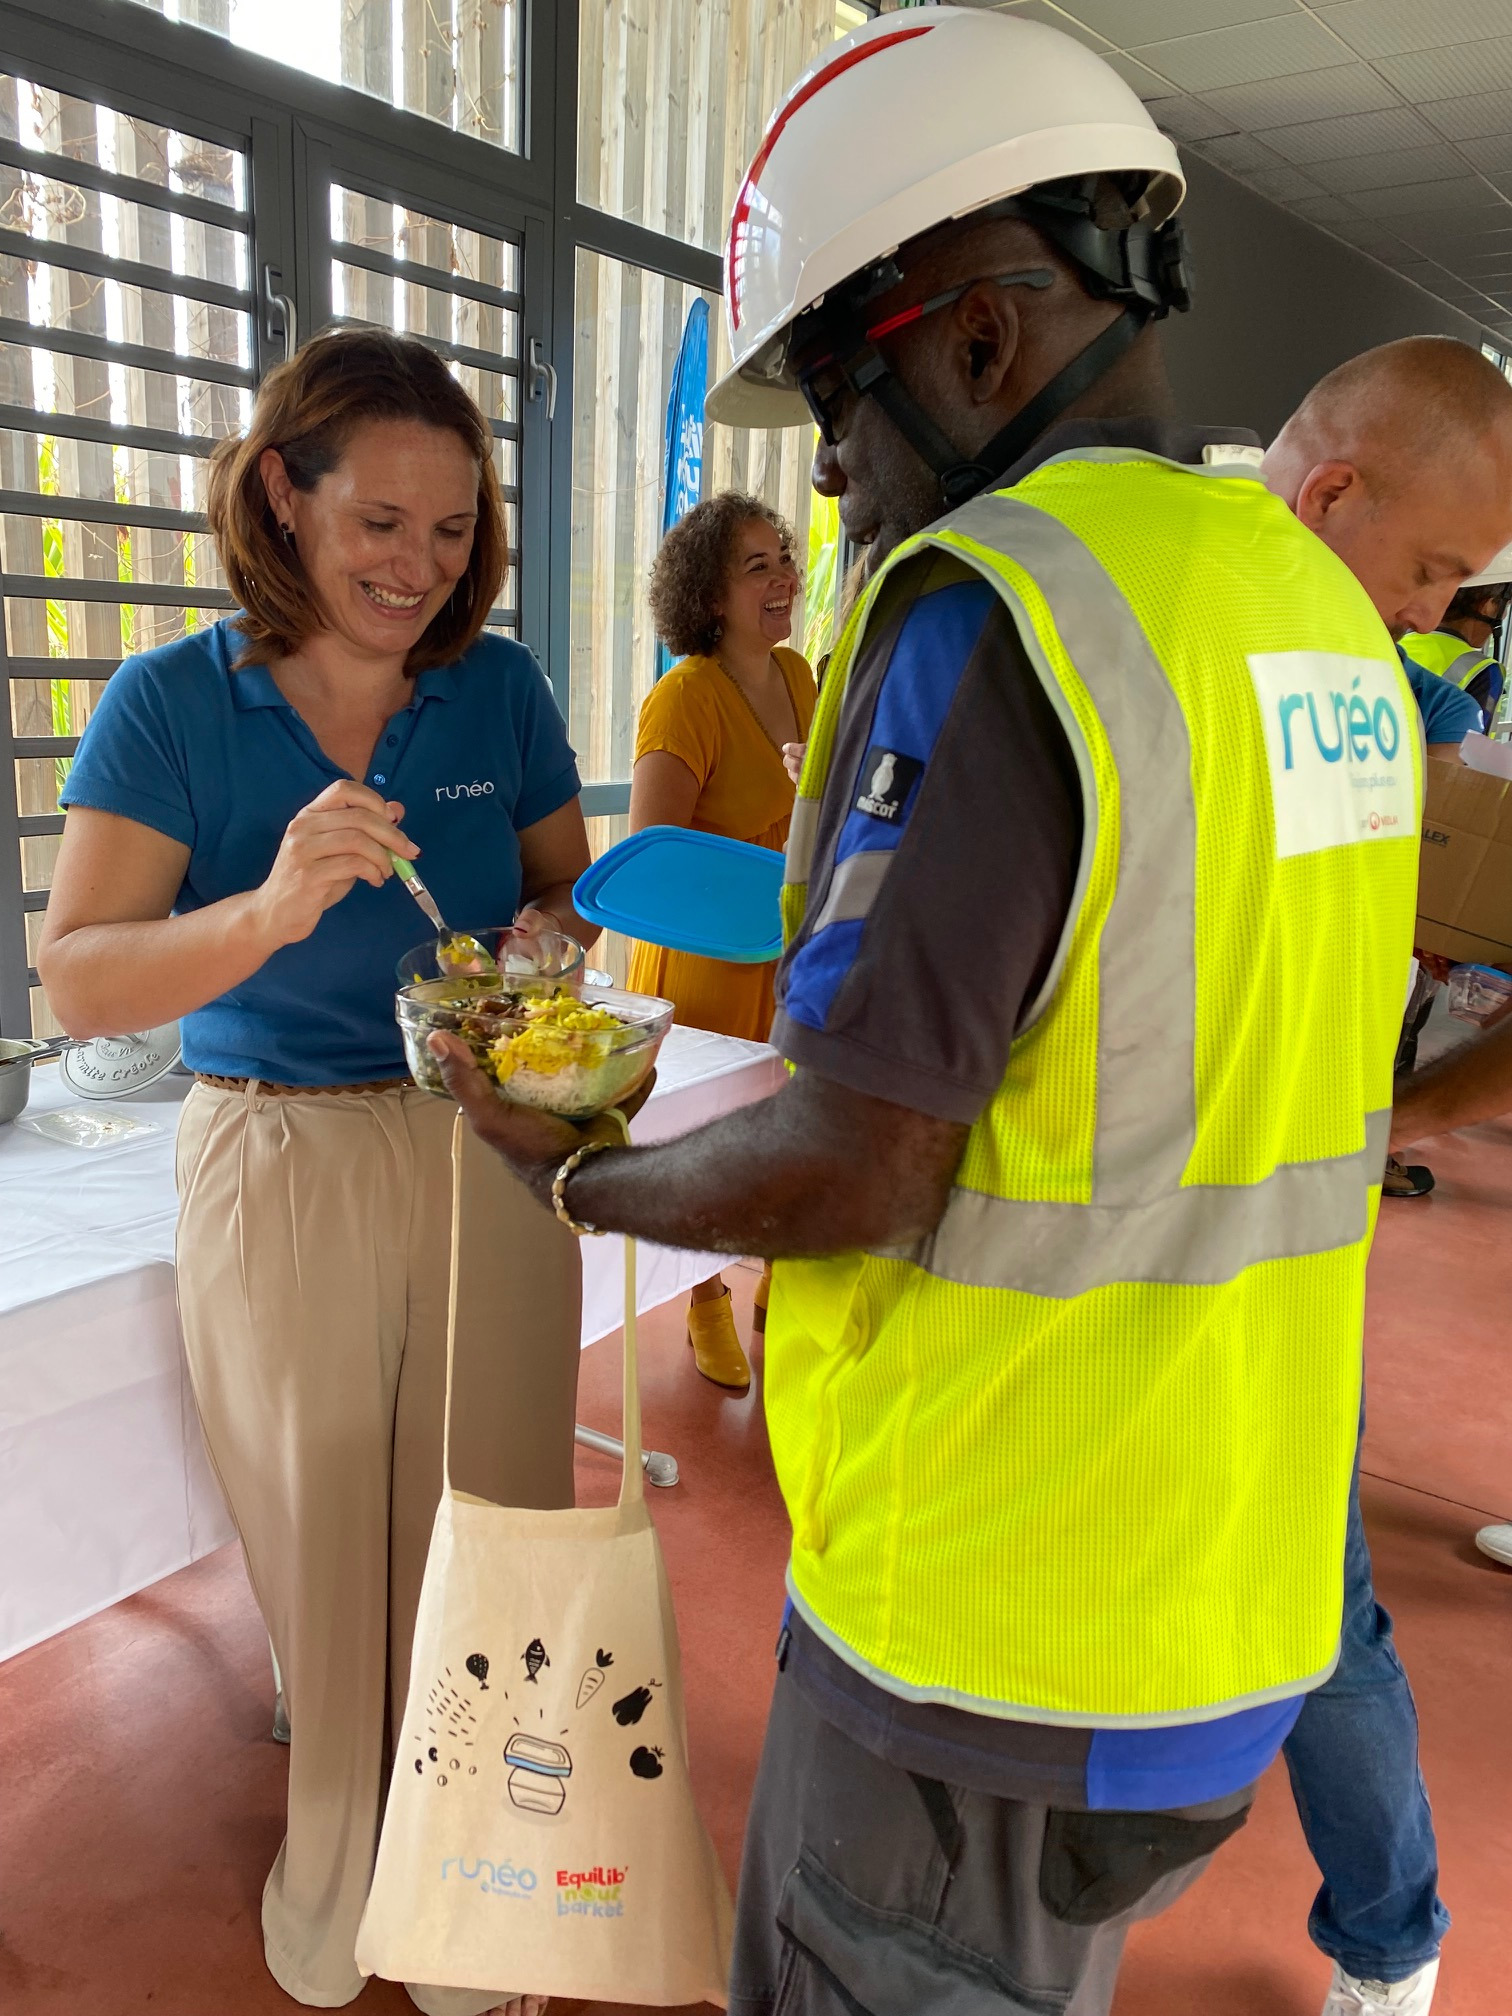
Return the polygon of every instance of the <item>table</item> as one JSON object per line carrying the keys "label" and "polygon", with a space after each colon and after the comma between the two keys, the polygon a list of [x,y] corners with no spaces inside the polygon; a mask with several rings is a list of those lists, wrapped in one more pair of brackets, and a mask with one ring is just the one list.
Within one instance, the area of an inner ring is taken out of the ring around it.
{"label": "table", "polygon": [[[0,1658],[6,1658],[225,1544],[234,1533],[204,1452],[183,1359],[174,1288],[174,1144],[180,1107],[192,1080],[177,1075],[119,1102],[81,1102],[65,1088],[55,1064],[35,1068],[28,1116],[84,1105],[148,1120],[158,1130],[105,1151],[84,1151],[0,1124],[0,1560]],[[780,1060],[767,1046],[676,1027],[663,1043],[656,1091],[633,1125],[637,1142],[663,1140],[775,1090],[784,1078]],[[583,1345],[618,1329],[622,1319],[623,1250],[617,1238],[584,1241]],[[642,1245],[638,1305],[644,1311],[677,1296],[720,1265],[715,1257]]]}

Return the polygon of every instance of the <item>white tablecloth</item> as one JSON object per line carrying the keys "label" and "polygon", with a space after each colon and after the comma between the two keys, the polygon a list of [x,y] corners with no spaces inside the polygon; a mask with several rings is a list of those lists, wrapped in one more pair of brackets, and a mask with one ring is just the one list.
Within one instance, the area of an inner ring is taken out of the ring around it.
{"label": "white tablecloth", "polygon": [[[0,1124],[0,1659],[8,1656],[164,1576],[232,1538],[230,1523],[203,1451],[183,1363],[174,1296],[174,1142],[180,1105],[191,1081],[178,1076],[120,1102],[81,1102],[66,1090],[54,1065],[35,1069],[29,1115],[82,1105],[154,1121],[159,1131],[105,1151],[84,1151]],[[657,1089],[635,1124],[636,1141],[662,1140],[777,1089],[782,1066],[767,1047],[694,1030],[672,1029],[662,1049]],[[584,1241],[584,1344],[617,1328],[622,1318],[622,1257],[617,1238]],[[642,1246],[639,1302],[643,1310],[673,1298],[719,1265],[708,1256]]]}

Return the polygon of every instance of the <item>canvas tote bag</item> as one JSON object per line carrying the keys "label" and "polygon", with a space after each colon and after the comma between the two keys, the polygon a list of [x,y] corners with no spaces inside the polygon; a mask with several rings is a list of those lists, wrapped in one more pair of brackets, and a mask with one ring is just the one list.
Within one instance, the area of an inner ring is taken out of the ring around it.
{"label": "canvas tote bag", "polygon": [[451,1488],[449,1440],[461,1204],[460,1113],[453,1143],[453,1223],[443,1484],[420,1597],[408,1698],[373,1880],[356,1947],[361,1972],[425,1984],[661,2005],[726,2001],[732,1913],[727,1885],[690,1794],[677,1628],[664,1563],[644,1498],[635,1321],[634,1244],[627,1239],[623,1391],[625,1458],[617,1506],[598,1510],[544,1511],[501,1507]]}

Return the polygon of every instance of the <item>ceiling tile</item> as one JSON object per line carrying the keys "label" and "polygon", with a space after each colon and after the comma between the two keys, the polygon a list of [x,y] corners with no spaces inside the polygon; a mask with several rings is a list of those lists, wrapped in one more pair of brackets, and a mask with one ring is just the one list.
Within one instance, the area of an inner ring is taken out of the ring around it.
{"label": "ceiling tile", "polygon": [[1496,207],[1496,194],[1476,177],[1416,183],[1409,186],[1354,192],[1350,199],[1362,215],[1401,217],[1442,210],[1455,212],[1462,216],[1467,212]]}
{"label": "ceiling tile", "polygon": [[1246,179],[1252,171],[1283,166],[1276,155],[1251,135],[1240,133],[1216,137],[1203,143],[1200,150],[1205,157],[1235,175]]}
{"label": "ceiling tile", "polygon": [[1393,263],[1397,260],[1422,256],[1417,248],[1411,247],[1381,226],[1376,220],[1366,220],[1353,216],[1347,219],[1334,219],[1327,226],[1336,236],[1377,258]]}
{"label": "ceiling tile", "polygon": [[1433,227],[1445,242],[1462,243],[1478,251],[1493,251],[1503,239],[1512,236],[1512,217],[1508,207],[1494,202],[1494,192],[1490,192],[1493,198],[1491,207],[1470,209],[1458,216],[1450,214],[1433,219]]}
{"label": "ceiling tile", "polygon": [[1397,107],[1398,95],[1387,82],[1364,64],[1345,64],[1266,82],[1206,92],[1202,95],[1213,110],[1227,117],[1235,130],[1259,131],[1309,120],[1340,118],[1355,113]]}
{"label": "ceiling tile", "polygon": [[1160,76],[1148,66],[1125,53],[1109,50],[1104,58],[1146,102],[1170,95],[1174,81]]}
{"label": "ceiling tile", "polygon": [[1263,132],[1264,143],[1282,156],[1300,166],[1394,148],[1429,143],[1435,138],[1434,131],[1418,113],[1405,106],[1360,114],[1345,118],[1315,120]]}
{"label": "ceiling tile", "polygon": [[1233,122],[1193,97],[1178,94],[1146,101],[1147,109],[1158,125],[1179,142],[1188,143],[1198,142],[1233,131]]}
{"label": "ceiling tile", "polygon": [[1507,33],[1508,8],[1505,0],[1419,0],[1348,0],[1330,10],[1327,24],[1362,57],[1372,59],[1469,42]]}
{"label": "ceiling tile", "polygon": [[1392,226],[1398,236],[1421,251],[1423,255],[1447,264],[1457,264],[1468,250],[1504,249],[1512,243],[1512,234],[1488,234],[1479,240],[1463,240],[1447,236],[1435,226],[1438,220],[1421,217],[1395,220]]}
{"label": "ceiling tile", "polygon": [[994,10],[1015,17],[1031,20],[1056,28],[1100,52],[1105,54],[1110,45],[1106,39],[1045,0],[987,0]]}
{"label": "ceiling tile", "polygon": [[1347,224],[1359,221],[1359,213],[1354,210],[1341,198],[1327,194],[1299,198],[1287,206],[1308,221],[1324,224]]}
{"label": "ceiling tile", "polygon": [[1246,186],[1273,201],[1293,204],[1301,200],[1317,198],[1320,194],[1316,183],[1290,164],[1277,162],[1273,167],[1264,167],[1246,172],[1242,178]]}
{"label": "ceiling tile", "polygon": [[1455,47],[1432,49],[1414,54],[1377,59],[1375,69],[1411,101],[1422,102],[1512,87],[1512,34]]}
{"label": "ceiling tile", "polygon": [[1494,175],[1512,174],[1512,132],[1491,137],[1462,141],[1457,149],[1472,165],[1484,173]]}
{"label": "ceiling tile", "polygon": [[1386,188],[1426,181],[1465,177],[1465,163],[1456,149],[1445,143],[1425,148],[1410,148],[1310,164],[1310,173],[1326,189],[1345,194],[1356,190]]}
{"label": "ceiling tile", "polygon": [[1317,70],[1346,60],[1337,42],[1316,19],[1297,13],[1135,47],[1133,53],[1183,89],[1201,92]]}
{"label": "ceiling tile", "polygon": [[1064,0],[1065,10],[1122,47],[1238,24],[1298,11],[1296,0]]}
{"label": "ceiling tile", "polygon": [[1425,106],[1423,115],[1448,137],[1455,140],[1491,136],[1512,130],[1512,90],[1477,93],[1467,97],[1444,99]]}

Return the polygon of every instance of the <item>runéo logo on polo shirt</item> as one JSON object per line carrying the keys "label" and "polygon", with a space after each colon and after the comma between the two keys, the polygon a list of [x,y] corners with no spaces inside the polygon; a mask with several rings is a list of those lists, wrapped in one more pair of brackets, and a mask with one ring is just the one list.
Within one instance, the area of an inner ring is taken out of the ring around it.
{"label": "run\u00e9o logo on polo shirt", "polygon": [[862,789],[855,802],[855,811],[890,824],[898,824],[924,767],[921,762],[898,752],[875,746],[868,750],[862,769]]}
{"label": "run\u00e9o logo on polo shirt", "polygon": [[495,787],[493,780],[475,780],[470,783],[464,783],[434,787],[436,801],[483,797],[494,793]]}

